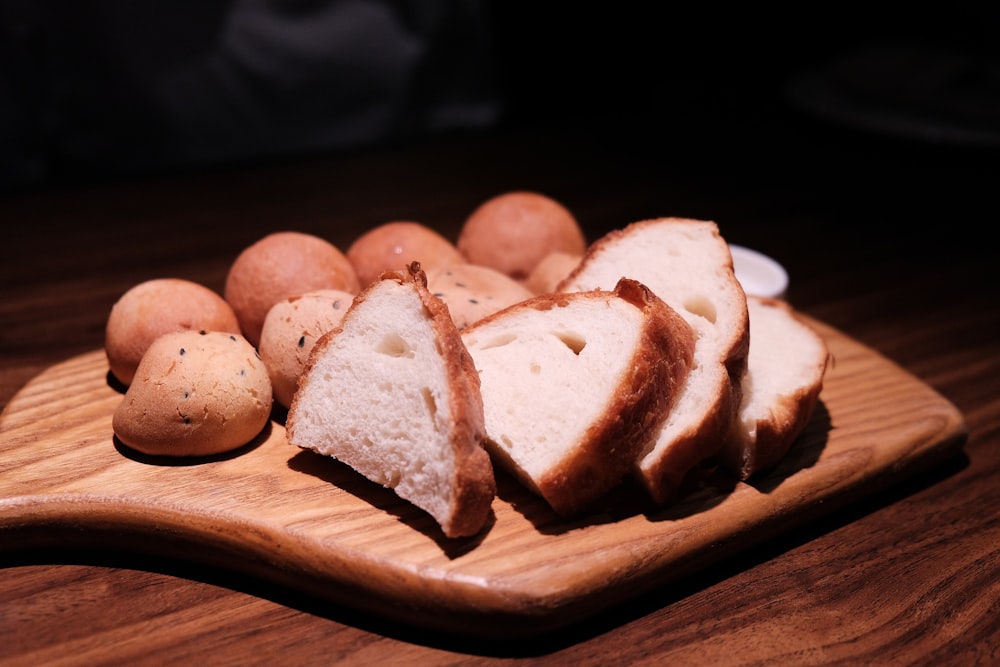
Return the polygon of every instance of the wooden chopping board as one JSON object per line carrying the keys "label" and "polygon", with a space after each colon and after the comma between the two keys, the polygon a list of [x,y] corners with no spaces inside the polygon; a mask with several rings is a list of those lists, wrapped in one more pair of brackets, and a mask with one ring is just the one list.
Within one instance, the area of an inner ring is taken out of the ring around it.
{"label": "wooden chopping board", "polygon": [[208,563],[259,576],[331,601],[415,626],[470,636],[511,637],[536,635],[553,630],[680,578],[956,454],[968,436],[963,416],[947,399],[888,359],[820,322],[810,321],[827,340],[833,357],[814,417],[779,468],[751,484],[709,479],[666,508],[648,507],[638,489],[623,485],[603,511],[570,523],[558,520],[542,501],[499,472],[493,520],[477,539],[447,540],[429,516],[334,460],[289,446],[279,416],[256,441],[231,455],[182,463],[143,458],[115,446],[110,419],[123,394],[110,383],[103,350],[87,353],[51,367],[29,382],[0,413],[0,549],[102,545]]}

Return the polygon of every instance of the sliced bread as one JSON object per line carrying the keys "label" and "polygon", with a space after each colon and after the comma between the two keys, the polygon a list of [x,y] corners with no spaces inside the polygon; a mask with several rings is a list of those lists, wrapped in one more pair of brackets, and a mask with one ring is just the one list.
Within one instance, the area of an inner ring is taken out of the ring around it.
{"label": "sliced bread", "polygon": [[818,400],[829,359],[829,349],[824,339],[783,301],[764,297],[748,297],[751,334],[747,372],[743,381],[742,401],[729,438],[720,454],[720,461],[742,480],[773,467],[786,455],[792,444],[809,422]]}
{"label": "sliced bread", "polygon": [[475,535],[485,527],[496,491],[492,463],[482,444],[485,432],[483,407],[478,375],[444,303],[427,291],[425,274],[415,262],[404,272],[387,272],[357,295],[338,327],[316,341],[289,409],[286,426],[289,444],[338,459],[372,481],[394,490],[397,495],[431,514],[447,538]]}
{"label": "sliced bread", "polygon": [[566,519],[586,511],[628,475],[638,455],[658,431],[688,373],[694,353],[695,334],[683,318],[639,282],[623,278],[611,289],[536,296],[489,315],[462,331],[463,340],[479,371],[486,423],[486,446],[496,462],[548,502],[556,513]]}
{"label": "sliced bread", "polygon": [[703,460],[717,455],[733,422],[740,402],[743,376],[746,371],[749,341],[749,321],[745,293],[736,277],[730,250],[714,221],[669,217],[636,222],[610,233],[592,243],[579,265],[555,289],[564,292],[611,288],[624,276],[641,282],[686,319],[697,335],[693,365],[665,422],[659,427],[659,432],[635,458],[633,472],[655,502],[664,503],[674,498],[686,475]]}

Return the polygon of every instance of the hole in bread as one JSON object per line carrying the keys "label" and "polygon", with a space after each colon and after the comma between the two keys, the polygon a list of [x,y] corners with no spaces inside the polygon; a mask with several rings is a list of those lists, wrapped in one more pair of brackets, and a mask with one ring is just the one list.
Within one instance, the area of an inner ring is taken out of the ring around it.
{"label": "hole in bread", "polygon": [[715,323],[717,316],[717,311],[711,299],[703,296],[698,296],[685,301],[684,308],[689,312],[704,318],[710,322]]}
{"label": "hole in bread", "polygon": [[430,387],[424,387],[421,391],[425,404],[432,419],[436,417],[437,409],[436,402]]}
{"label": "hole in bread", "polygon": [[578,334],[567,332],[554,332],[554,335],[576,355],[580,354],[586,345],[586,340]]}
{"label": "hole in bread", "polygon": [[541,366],[537,363],[532,362],[534,363],[531,363],[529,369],[532,374],[536,375],[540,374],[541,370]]}
{"label": "hole in bread", "polygon": [[399,334],[390,334],[383,337],[375,347],[375,351],[382,354],[393,357],[413,357],[413,351],[405,340]]}
{"label": "hole in bread", "polygon": [[480,349],[484,350],[494,348],[505,346],[516,340],[517,336],[513,333],[506,333],[496,337],[488,342],[483,344]]}

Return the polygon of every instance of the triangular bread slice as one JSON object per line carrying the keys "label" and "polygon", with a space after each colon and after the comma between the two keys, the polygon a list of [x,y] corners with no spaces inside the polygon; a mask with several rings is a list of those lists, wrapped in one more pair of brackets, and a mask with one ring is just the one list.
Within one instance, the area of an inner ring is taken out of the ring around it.
{"label": "triangular bread slice", "polygon": [[424,273],[416,262],[405,272],[387,272],[356,296],[339,326],[319,339],[311,353],[288,412],[286,423],[288,443],[340,460],[374,482],[394,490],[398,496],[425,510],[437,521],[446,537],[473,536],[485,526],[496,491],[492,462],[482,445],[485,432],[483,407],[477,372],[444,303],[428,292]]}
{"label": "triangular bread slice", "polygon": [[462,331],[462,338],[480,374],[487,433],[486,446],[496,462],[548,502],[556,513],[567,519],[592,508],[598,500],[627,477],[637,456],[667,416],[688,371],[694,354],[695,334],[683,318],[641,284],[627,279],[619,281],[614,289],[536,296],[489,315]]}
{"label": "triangular bread slice", "polygon": [[640,281],[685,318],[697,334],[693,366],[670,413],[657,436],[635,459],[634,473],[656,503],[664,503],[674,498],[686,475],[702,461],[717,455],[733,422],[740,400],[742,378],[746,370],[750,331],[745,292],[736,278],[730,249],[714,221],[669,217],[636,222],[608,234],[592,243],[578,267],[556,287],[561,292],[611,288],[622,276]]}
{"label": "triangular bread slice", "polygon": [[829,351],[825,340],[810,326],[798,316],[787,302],[775,299],[750,296],[748,300],[751,334],[747,373],[744,378],[742,396],[738,417],[734,422],[731,436],[720,454],[720,461],[742,480],[773,467],[781,460],[808,423],[817,405],[829,359]]}

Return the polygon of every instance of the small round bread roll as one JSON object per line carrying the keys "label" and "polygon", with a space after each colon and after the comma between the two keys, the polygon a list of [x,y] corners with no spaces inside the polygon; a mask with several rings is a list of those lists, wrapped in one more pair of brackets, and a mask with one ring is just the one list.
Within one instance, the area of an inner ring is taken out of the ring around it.
{"label": "small round bread roll", "polygon": [[244,336],[255,346],[259,344],[261,329],[267,313],[274,304],[288,297],[320,289],[336,289],[356,294],[360,289],[358,277],[346,255],[332,243],[318,236],[294,231],[279,231],[267,235],[243,250],[230,267],[225,283],[224,296],[235,312]]}
{"label": "small round bread roll", "polygon": [[532,296],[532,292],[519,282],[503,273],[487,267],[464,263],[436,269],[426,272],[428,290],[447,304],[453,321],[460,330],[488,315]]}
{"label": "small round bread roll", "polygon": [[363,286],[377,280],[386,270],[403,271],[413,261],[418,261],[425,270],[447,265],[463,262],[463,258],[453,243],[434,230],[420,223],[411,221],[391,221],[370,229],[355,240],[347,250],[347,254]]}
{"label": "small round bread roll", "polygon": [[229,304],[221,295],[198,283],[178,278],[158,278],[139,283],[125,292],[112,307],[105,328],[105,350],[111,372],[125,386],[131,383],[141,358],[153,341],[165,333],[188,330],[205,330],[241,334],[240,326],[235,313]]}
{"label": "small round bread roll", "polygon": [[459,233],[457,247],[468,263],[491,267],[518,280],[525,280],[541,259],[555,250],[582,256],[586,245],[585,237],[575,217],[562,204],[547,196],[533,192],[516,191],[499,195],[484,202],[469,215]]}
{"label": "small round bread roll", "polygon": [[337,327],[353,300],[354,295],[340,290],[318,290],[279,301],[269,311],[263,325],[259,347],[261,358],[267,368],[275,401],[286,408],[290,407],[299,377],[303,372],[310,353],[316,342],[323,334]]}
{"label": "small round bread roll", "polygon": [[113,415],[113,431],[122,443],[144,454],[180,457],[211,455],[231,451],[250,442],[262,431],[271,416],[272,392],[266,369],[255,349],[242,335],[218,332],[185,331],[165,334],[154,341],[140,362],[135,378]]}
{"label": "small round bread roll", "polygon": [[568,253],[560,251],[555,251],[545,256],[535,267],[524,282],[525,286],[536,294],[546,294],[555,291],[560,282],[572,272],[580,263],[582,255]]}

